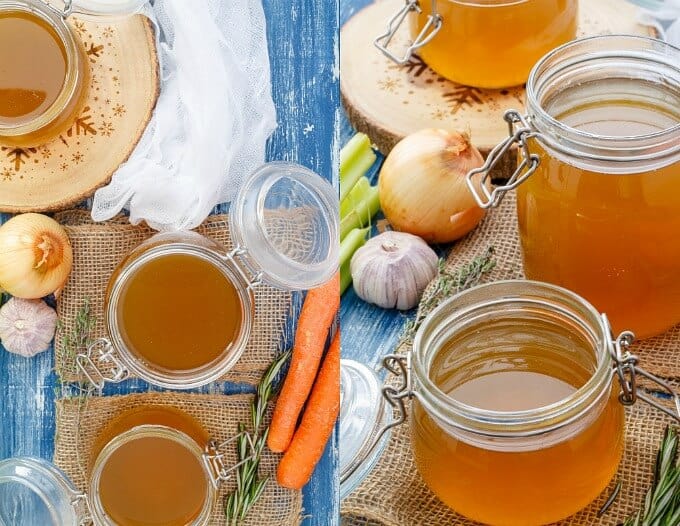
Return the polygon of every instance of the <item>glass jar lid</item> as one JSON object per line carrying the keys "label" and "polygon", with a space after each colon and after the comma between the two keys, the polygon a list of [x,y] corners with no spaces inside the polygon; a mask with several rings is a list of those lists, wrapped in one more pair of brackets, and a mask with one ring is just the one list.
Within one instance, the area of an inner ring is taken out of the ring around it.
{"label": "glass jar lid", "polygon": [[93,17],[121,17],[130,16],[140,12],[148,0],[54,0],[49,3],[54,5],[57,9],[62,10],[67,16],[71,14],[92,16]]}
{"label": "glass jar lid", "polygon": [[283,162],[272,162],[262,166],[241,187],[230,208],[230,226],[235,245],[242,250],[241,257],[248,270],[271,285],[287,290],[304,290],[312,288],[328,281],[337,270],[339,255],[339,209],[337,192],[331,184],[315,173],[299,165]]}
{"label": "glass jar lid", "polygon": [[76,506],[82,499],[75,487],[65,474],[51,463],[41,459],[26,457],[19,457],[0,461],[0,526],[77,526],[86,513],[79,511]]}
{"label": "glass jar lid", "polygon": [[385,432],[376,445],[374,445],[379,433],[387,425],[389,414],[381,389],[382,385],[375,372],[362,364],[351,360],[341,360],[341,402],[339,438],[340,446],[340,496],[341,500],[350,494],[372,470],[382,454],[388,442],[390,432]]}

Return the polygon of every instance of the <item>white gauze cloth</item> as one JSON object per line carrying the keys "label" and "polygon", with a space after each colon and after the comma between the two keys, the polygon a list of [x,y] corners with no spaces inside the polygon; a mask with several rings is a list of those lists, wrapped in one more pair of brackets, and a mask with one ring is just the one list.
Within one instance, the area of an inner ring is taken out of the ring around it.
{"label": "white gauze cloth", "polygon": [[143,221],[156,230],[184,230],[199,226],[217,204],[230,201],[241,184],[264,160],[266,141],[276,126],[276,115],[271,93],[271,77],[267,47],[265,18],[260,0],[157,0],[145,13],[156,25],[161,76],[161,91],[154,114],[142,138],[127,162],[116,171],[110,184],[95,193],[91,216],[96,222],[110,219],[123,209],[128,209],[133,225]]}
{"label": "white gauze cloth", "polygon": [[654,25],[665,40],[671,44],[676,46],[680,46],[680,0],[634,0],[634,2],[644,8],[643,22]]}

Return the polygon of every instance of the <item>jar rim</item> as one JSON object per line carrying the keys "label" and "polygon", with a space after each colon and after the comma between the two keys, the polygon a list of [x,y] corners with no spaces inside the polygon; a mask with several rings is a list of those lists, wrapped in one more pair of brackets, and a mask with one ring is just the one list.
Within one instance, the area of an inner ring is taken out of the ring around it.
{"label": "jar rim", "polygon": [[[432,415],[457,429],[480,436],[497,437],[532,437],[563,428],[584,416],[592,407],[601,402],[603,394],[610,388],[613,375],[613,363],[610,351],[611,340],[608,327],[605,320],[593,306],[577,294],[556,285],[531,280],[504,280],[476,286],[447,299],[427,316],[416,334],[413,345],[414,390],[416,397]],[[431,360],[442,347],[433,345],[431,341],[437,335],[436,331],[446,325],[450,328],[456,318],[460,319],[480,308],[494,307],[518,301],[522,295],[526,296],[529,289],[533,294],[532,306],[541,306],[564,315],[592,331],[597,343],[593,351],[597,362],[591,376],[582,386],[565,398],[547,406],[521,411],[495,411],[473,407],[453,399],[429,377]],[[575,314],[566,307],[557,304],[563,300],[566,305],[576,306],[581,312]],[[539,296],[545,294],[551,301],[542,301]],[[456,303],[470,302],[458,309]],[[575,317],[580,313],[584,315],[582,320]]]}
{"label": "jar rim", "polygon": [[119,448],[135,440],[143,438],[159,438],[173,441],[190,451],[200,465],[206,477],[206,496],[202,510],[191,524],[196,526],[206,524],[212,510],[212,505],[216,495],[216,489],[211,480],[203,459],[204,451],[194,440],[182,431],[163,425],[152,424],[136,426],[116,436],[107,443],[98,454],[93,466],[89,480],[89,487],[88,498],[92,513],[97,524],[111,524],[106,520],[107,514],[101,500],[99,485],[104,468],[111,457]]}
{"label": "jar rim", "polygon": [[[649,68],[645,69],[642,65],[657,68],[656,72],[663,80],[664,86],[676,89],[680,97],[680,48],[666,42],[646,36],[614,34],[586,37],[571,41],[553,50],[540,59],[531,70],[526,86],[526,97],[529,122],[538,134],[538,140],[553,150],[595,165],[601,162],[618,165],[609,167],[613,173],[639,173],[642,166],[671,164],[679,158],[677,145],[680,140],[680,121],[666,129],[638,135],[622,136],[600,135],[571,127],[549,113],[544,106],[542,96],[551,87],[549,83],[554,76],[560,94],[583,82],[573,78],[587,70],[584,64],[625,59],[625,68],[622,67],[622,78],[641,79],[648,80]],[[641,77],[632,77],[637,72]]]}
{"label": "jar rim", "polygon": [[0,7],[0,11],[10,12],[15,11],[24,12],[40,18],[54,30],[63,46],[66,57],[66,71],[62,87],[57,98],[44,112],[29,121],[18,124],[0,124],[0,135],[11,137],[27,135],[43,128],[56,119],[66,108],[75,95],[81,78],[80,67],[82,60],[74,34],[66,22],[55,9],[41,1],[21,0],[11,0]]}
{"label": "jar rim", "polygon": [[[127,263],[122,263],[122,271],[113,278],[109,285],[105,315],[105,321],[107,332],[113,346],[118,353],[124,365],[141,378],[157,386],[172,389],[191,389],[205,385],[218,379],[235,365],[243,353],[252,331],[253,317],[252,289],[227,257],[207,247],[195,245],[185,241],[160,244],[147,249],[140,255]],[[168,370],[145,363],[138,354],[128,348],[121,335],[118,311],[118,304],[125,285],[133,274],[150,261],[171,254],[182,254],[198,257],[215,266],[234,287],[238,295],[241,308],[241,325],[237,335],[217,360],[205,364],[200,368],[188,370]],[[198,234],[191,232],[189,233],[207,240]]]}

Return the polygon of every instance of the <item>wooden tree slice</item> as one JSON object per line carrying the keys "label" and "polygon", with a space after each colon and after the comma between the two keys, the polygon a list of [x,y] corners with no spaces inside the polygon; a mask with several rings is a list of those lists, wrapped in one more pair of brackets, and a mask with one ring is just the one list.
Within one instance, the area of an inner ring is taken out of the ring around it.
{"label": "wooden tree slice", "polygon": [[75,19],[70,24],[80,38],[90,61],[91,71],[90,89],[84,108],[71,128],[50,143],[34,148],[18,148],[0,143],[0,211],[13,213],[33,211],[51,211],[66,208],[87,198],[98,188],[108,183],[116,169],[128,158],[140,139],[150,119],[158,97],[160,84],[154,31],[148,18],[140,15],[101,26],[93,22]]}
{"label": "wooden tree slice", "polygon": [[[403,5],[403,0],[384,0],[375,2],[355,15],[341,30],[341,88],[343,101],[351,122],[357,130],[366,133],[383,153],[389,153],[393,146],[406,135],[424,128],[441,128],[471,132],[473,142],[484,155],[507,136],[507,125],[503,119],[504,111],[512,108],[522,110],[524,106],[524,88],[520,87],[498,90],[486,90],[456,84],[439,76],[416,54],[406,66],[397,66],[374,47],[373,39],[386,28],[388,19]],[[655,35],[655,29],[637,23],[639,9],[623,0],[580,0],[580,36],[615,33]],[[410,33],[405,23],[391,45],[396,49],[406,48]],[[514,161],[504,168],[507,173]]]}

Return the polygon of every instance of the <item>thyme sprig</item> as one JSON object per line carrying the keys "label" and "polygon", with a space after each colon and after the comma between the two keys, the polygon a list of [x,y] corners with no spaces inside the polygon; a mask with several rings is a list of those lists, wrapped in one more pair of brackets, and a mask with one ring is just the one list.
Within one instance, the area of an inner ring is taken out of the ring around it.
{"label": "thyme sprig", "polygon": [[451,271],[446,270],[446,263],[444,259],[440,260],[437,278],[434,285],[426,291],[421,301],[416,317],[406,323],[401,338],[401,342],[409,341],[415,334],[427,315],[445,299],[454,294],[470,288],[479,283],[483,276],[491,271],[496,267],[495,250],[493,246],[489,246],[485,253],[475,258],[468,264]]}
{"label": "thyme sprig", "polygon": [[289,351],[278,356],[272,363],[259,382],[256,394],[251,405],[251,424],[252,428],[249,432],[245,424],[239,423],[239,431],[240,435],[237,441],[237,455],[240,465],[236,472],[236,490],[225,498],[224,509],[228,524],[232,526],[240,524],[246,517],[252,507],[262,495],[268,481],[268,477],[260,478],[258,473],[261,457],[265,447],[269,429],[264,423],[266,417],[268,403],[276,393],[274,383],[283,366],[287,361],[290,355]]}
{"label": "thyme sprig", "polygon": [[74,359],[80,353],[86,350],[93,341],[92,334],[96,324],[97,319],[91,308],[90,301],[86,298],[75,316],[72,328],[67,331],[65,325],[61,319],[58,322],[57,328],[62,333],[62,348],[68,355]]}
{"label": "thyme sprig", "polygon": [[642,509],[624,522],[622,526],[677,526],[680,522],[680,460],[678,456],[679,440],[678,431],[669,425],[666,429],[662,443],[656,459],[654,481],[647,495]]}
{"label": "thyme sprig", "polygon": [[[88,346],[94,342],[93,333],[97,322],[97,318],[92,309],[89,299],[86,298],[76,314],[71,328],[69,330],[60,318],[57,323],[57,329],[62,336],[62,350],[66,353],[70,360],[74,363],[77,355],[87,350]],[[74,396],[87,397],[93,393],[95,387],[87,382],[68,385],[68,392]],[[67,387],[61,383],[58,387],[62,395]]]}

